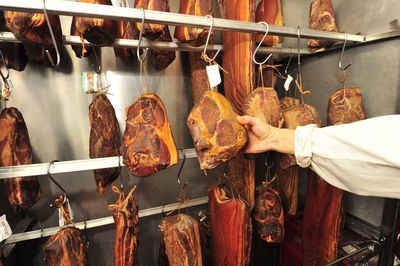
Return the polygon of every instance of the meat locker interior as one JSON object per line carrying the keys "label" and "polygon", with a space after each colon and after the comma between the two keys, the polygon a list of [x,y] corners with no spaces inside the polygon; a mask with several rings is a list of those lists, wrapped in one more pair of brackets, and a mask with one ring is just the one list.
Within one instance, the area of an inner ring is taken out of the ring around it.
{"label": "meat locker interior", "polygon": [[[399,220],[399,187],[400,163],[392,151],[400,146],[395,136],[398,125],[400,78],[400,4],[398,0],[364,1],[326,0],[169,0],[89,0],[69,1],[47,0],[0,0],[1,17],[0,48],[1,53],[0,176],[5,185],[0,186],[1,208],[0,226],[1,256],[0,265],[197,265],[400,265]],[[282,143],[287,135],[288,139],[282,147],[273,143],[274,138]],[[241,119],[236,115],[250,115]]]}

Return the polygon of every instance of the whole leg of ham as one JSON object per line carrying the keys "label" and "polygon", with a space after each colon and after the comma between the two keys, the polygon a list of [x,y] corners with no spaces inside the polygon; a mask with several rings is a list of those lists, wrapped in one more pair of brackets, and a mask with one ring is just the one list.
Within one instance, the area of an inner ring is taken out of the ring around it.
{"label": "whole leg of ham", "polygon": [[245,128],[236,121],[236,115],[229,101],[223,96],[217,92],[211,90],[204,93],[202,98],[192,109],[188,117],[187,122],[194,144],[195,149],[198,156],[201,170],[212,169],[231,159],[239,153],[246,144],[248,137]]}
{"label": "whole leg of ham", "polygon": [[[172,38],[169,30],[168,25],[156,24],[152,24],[146,23],[143,27],[143,37],[159,42],[171,42]],[[158,72],[159,71],[163,70],[168,66],[174,61],[176,56],[175,51],[169,50],[152,50],[152,62]],[[135,8],[141,7],[146,10],[162,11],[166,12],[170,12],[169,1],[167,0],[135,0]],[[142,23],[138,22],[134,24],[138,32],[140,32],[141,24]]]}
{"label": "whole leg of ham", "polygon": [[[138,35],[130,21],[117,21],[117,29],[116,38],[121,39],[138,39]],[[126,48],[114,48],[115,55],[119,58],[124,61],[130,61],[135,58],[136,58],[136,49]],[[127,7],[127,4],[124,6]],[[126,3],[126,0],[124,2]]]}
{"label": "whole leg of ham", "polygon": [[[31,60],[43,63],[50,67],[50,63],[44,50],[49,50],[50,54],[55,58],[55,51],[51,37],[44,14],[40,13],[30,13],[10,11],[5,11],[4,14],[6,21],[6,27],[14,34],[16,38],[24,43],[24,45],[27,57]],[[51,26],[54,34],[55,40],[58,45],[62,43],[62,34],[59,16],[55,15],[48,15]]]}
{"label": "whole leg of ham", "polygon": [[[200,46],[205,44],[208,33],[208,29],[202,28],[195,28],[191,27],[177,26],[174,33],[174,37],[180,41],[188,43],[193,46]],[[212,0],[180,0],[179,13],[182,14],[200,16],[212,15]]]}
{"label": "whole leg of ham", "polygon": [[[226,97],[233,105],[240,115],[243,113],[243,103],[254,87],[254,67],[252,59],[252,55],[254,46],[254,38],[252,34],[246,33],[224,31],[222,35],[224,51],[223,56],[223,67],[226,71],[224,74],[224,92]],[[229,163],[229,174],[236,189],[249,204],[251,209],[254,205],[255,185],[255,164],[254,160],[247,160],[241,155]],[[220,3],[222,17],[228,19],[255,22],[255,0],[221,0]]]}
{"label": "whole leg of ham", "polygon": [[[282,5],[281,0],[261,0],[257,6],[256,11],[256,22],[264,21],[269,25],[284,26],[284,20],[282,12]],[[283,41],[283,37],[279,36],[273,36],[269,35],[263,40],[263,45],[271,47],[277,45]],[[263,35],[257,35],[256,40],[260,43]]]}
{"label": "whole leg of ham", "polygon": [[163,241],[164,239],[166,253],[168,257],[169,265],[174,266],[202,266],[202,261],[201,246],[200,242],[199,223],[193,218],[184,214],[178,214],[173,216],[167,217],[162,220],[160,225],[160,229],[163,234]]}
{"label": "whole leg of ham", "polygon": [[139,224],[138,208],[133,193],[136,187],[133,187],[129,193],[125,196],[120,189],[113,185],[113,191],[119,194],[117,202],[115,204],[109,205],[109,209],[113,211],[113,216],[116,230],[114,248],[114,265],[116,266],[137,265],[138,261],[137,262],[138,237],[139,231],[138,222]]}
{"label": "whole leg of ham", "polygon": [[233,198],[227,195],[227,191],[223,188],[219,187],[213,187],[208,192],[210,210],[211,232],[211,249],[213,264],[215,266],[223,266],[227,265],[232,266],[244,266],[249,265],[252,234],[252,228],[249,208],[244,201],[237,197]]}
{"label": "whole leg of ham", "polygon": [[80,230],[74,226],[69,214],[68,207],[68,203],[64,201],[64,197],[59,195],[53,204],[58,208],[59,208],[65,221],[68,226],[61,229],[54,235],[50,237],[43,247],[47,264],[51,266],[67,265],[82,266],[86,266],[87,262],[85,242],[84,241]]}
{"label": "whole leg of ham", "polygon": [[[323,180],[314,172],[310,171],[309,176],[307,189],[306,204],[304,214],[303,243],[305,259],[304,265],[324,265],[338,258],[338,245],[343,224],[344,217],[343,196],[343,191],[330,185]],[[328,106],[328,125],[335,125],[354,122],[365,118],[364,108],[362,102],[361,92],[359,88],[345,88],[335,92],[330,96]]]}
{"label": "whole leg of ham", "polygon": [[[337,32],[338,30],[336,25],[333,6],[331,0],[313,0],[310,6],[310,10],[309,27],[311,29],[325,31],[333,32]],[[334,42],[327,40],[322,40],[308,39],[308,46],[312,49],[317,49],[321,48],[326,47],[332,44]]]}
{"label": "whole leg of ham", "polygon": [[[115,114],[115,111],[111,103],[105,94],[100,94],[94,98],[89,107],[89,118],[91,130],[90,131],[90,141],[89,154],[90,158],[98,158],[115,156],[119,155],[120,138],[118,121]],[[97,188],[97,190],[102,195],[107,189],[119,176],[119,168],[107,168],[103,169],[94,170],[94,174]]]}
{"label": "whole leg of ham", "polygon": [[170,126],[164,105],[160,98],[156,94],[149,93],[143,95],[131,105],[126,108],[126,127],[123,138],[122,152],[123,156],[123,161],[132,175],[139,177],[144,177],[177,164],[178,160],[178,153],[175,142],[173,138]]}
{"label": "whole leg of ham", "polygon": [[[23,71],[25,68],[28,62],[28,58],[27,58],[23,44],[19,43],[12,43],[2,42],[4,43],[0,43],[0,49],[2,53],[6,66],[17,71]],[[0,11],[0,31],[11,31],[6,27],[6,23],[4,15],[4,11]]]}
{"label": "whole leg of ham", "polygon": [[[19,165],[32,164],[32,151],[28,131],[22,115],[15,107],[4,108],[0,114],[0,166],[14,166]],[[9,202],[15,211],[27,209],[37,202],[41,196],[41,189],[37,177],[17,177],[19,178],[6,179],[5,184]]]}

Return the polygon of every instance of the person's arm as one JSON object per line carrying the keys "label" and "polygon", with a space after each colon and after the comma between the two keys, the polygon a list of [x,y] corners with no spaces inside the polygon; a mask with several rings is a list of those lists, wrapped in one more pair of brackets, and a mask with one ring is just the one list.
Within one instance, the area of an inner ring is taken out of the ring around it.
{"label": "person's arm", "polygon": [[[282,152],[287,151],[295,154],[298,164],[303,167],[309,167],[326,181],[332,185],[356,194],[374,196],[400,198],[400,140],[398,136],[400,131],[400,115],[393,115],[374,118],[348,124],[318,128],[314,125],[299,127],[295,130],[289,131],[278,129],[264,123],[258,119],[238,117],[238,121],[247,128],[250,136],[247,152],[259,152],[273,150]],[[258,134],[262,131],[266,134]]]}

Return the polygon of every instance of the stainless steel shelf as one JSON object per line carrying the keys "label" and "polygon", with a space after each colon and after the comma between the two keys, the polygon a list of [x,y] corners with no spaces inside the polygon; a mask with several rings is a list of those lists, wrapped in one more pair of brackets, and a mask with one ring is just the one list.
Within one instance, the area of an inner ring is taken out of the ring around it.
{"label": "stainless steel shelf", "polygon": [[[148,40],[144,38],[141,43],[141,48],[153,48],[166,50],[187,51],[202,52],[205,46],[195,47],[191,46],[187,44],[180,42],[157,42]],[[258,53],[263,54],[298,54],[297,48],[290,48],[268,47],[262,47],[258,49]],[[138,40],[128,39],[115,39],[114,43],[110,46],[115,47],[136,48],[138,44]],[[68,36],[63,36],[63,43],[66,45],[80,45],[82,44],[81,40],[79,36]],[[0,42],[21,42],[10,32],[0,32]],[[207,50],[212,51],[223,50],[223,46],[219,44],[207,45]],[[305,55],[312,53],[307,49],[300,49],[300,54]],[[89,42],[85,41],[85,43],[89,45]]]}
{"label": "stainless steel shelf", "polygon": [[[142,11],[138,9],[132,8],[117,7],[105,5],[99,5],[69,1],[46,1],[46,11],[51,14],[75,16],[92,17],[120,20],[139,21],[143,15]],[[145,16],[146,22],[174,25],[192,26],[206,28],[210,27],[210,19],[205,17],[166,12],[152,11],[145,10]],[[213,26],[214,30],[256,33],[265,33],[265,26],[257,23],[215,18]],[[307,29],[300,29],[300,38],[308,38],[328,40],[344,41],[346,37],[348,42],[363,42],[366,38],[361,35],[329,32]],[[34,12],[43,13],[43,2],[39,0],[23,1],[25,0],[0,0],[0,9],[28,12]],[[271,35],[275,35],[298,38],[298,33],[297,27],[279,26],[270,25],[269,32]]]}
{"label": "stainless steel shelf", "polygon": [[[115,156],[113,157],[100,158],[92,159],[80,160],[64,161],[52,163],[50,170],[51,170],[51,174],[65,173],[70,172],[82,171],[114,167],[118,167],[120,162],[123,167],[122,157]],[[24,165],[16,166],[4,167],[0,167],[0,179],[5,179],[19,177],[43,175],[47,175],[47,170],[49,166],[49,163],[39,163],[37,164]],[[184,154],[186,158],[197,158],[197,154],[193,148],[189,149],[184,149],[183,152],[179,149],[179,158],[182,159]]]}
{"label": "stainless steel shelf", "polygon": [[[208,202],[208,197],[203,197],[194,199],[187,203],[183,204],[176,203],[142,210],[139,210],[139,217],[145,217],[163,213],[164,212],[169,212],[175,210],[197,206],[205,204]],[[27,232],[15,234],[11,235],[8,239],[5,240],[5,244],[10,244],[23,241],[29,240],[36,239],[53,235],[60,230],[60,227],[52,227],[50,228],[46,228],[42,230],[35,230]],[[86,221],[75,223],[76,227],[82,230],[86,227],[87,229],[92,228],[108,225],[114,223],[113,216],[108,216],[110,217],[105,217]]]}

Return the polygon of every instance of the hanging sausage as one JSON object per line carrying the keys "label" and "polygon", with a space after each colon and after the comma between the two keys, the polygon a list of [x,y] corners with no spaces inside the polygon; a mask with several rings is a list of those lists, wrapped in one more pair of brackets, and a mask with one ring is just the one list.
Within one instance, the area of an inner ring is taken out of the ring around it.
{"label": "hanging sausage", "polygon": [[[3,109],[0,115],[0,166],[10,166],[32,164],[32,151],[28,131],[23,117],[19,110],[13,107]],[[41,189],[37,177],[16,177],[18,178],[5,179],[6,190],[9,202],[15,211],[24,210],[35,204],[41,198]]]}

